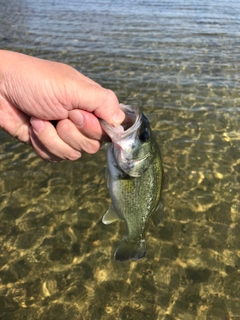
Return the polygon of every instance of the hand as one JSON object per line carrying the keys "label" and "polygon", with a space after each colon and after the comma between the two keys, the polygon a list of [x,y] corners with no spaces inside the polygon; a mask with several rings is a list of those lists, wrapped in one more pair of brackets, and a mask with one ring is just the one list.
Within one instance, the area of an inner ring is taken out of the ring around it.
{"label": "hand", "polygon": [[[21,54],[8,51],[0,50],[0,127],[23,142],[32,145],[39,156],[46,160],[56,162],[63,159],[76,160],[84,153],[94,153],[99,150],[101,143],[106,138],[97,118],[101,118],[110,123],[115,122],[120,123],[124,120],[124,115],[120,108],[116,95],[110,90],[105,89],[92,80],[86,77],[71,67],[61,63],[44,60]],[[49,121],[58,120],[56,127]]]}

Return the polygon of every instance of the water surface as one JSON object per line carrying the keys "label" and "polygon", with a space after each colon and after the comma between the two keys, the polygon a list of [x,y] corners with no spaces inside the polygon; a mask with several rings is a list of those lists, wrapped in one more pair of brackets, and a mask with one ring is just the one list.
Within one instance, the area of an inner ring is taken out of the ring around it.
{"label": "water surface", "polygon": [[236,1],[182,1],[136,1],[130,0],[64,1],[0,0],[1,7],[0,16],[1,25],[0,44],[2,48],[68,63],[104,86],[114,90],[121,102],[140,106],[151,122],[161,149],[165,174],[163,195],[165,206],[165,217],[157,229],[150,222],[147,232],[148,256],[140,262],[118,263],[113,260],[113,253],[126,231],[123,222],[105,226],[100,221],[110,203],[104,175],[106,163],[106,147],[93,156],[86,155],[76,163],[67,161],[54,165],[45,163],[29,148],[0,131],[0,220],[0,319],[62,319],[167,319],[240,319],[240,239],[239,235],[240,207],[239,189],[240,175],[239,147],[240,75],[240,4]]}

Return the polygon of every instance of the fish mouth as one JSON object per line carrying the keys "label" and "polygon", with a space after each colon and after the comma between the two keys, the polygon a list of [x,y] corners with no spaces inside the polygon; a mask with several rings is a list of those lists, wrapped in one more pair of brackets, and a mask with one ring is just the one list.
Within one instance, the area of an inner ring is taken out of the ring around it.
{"label": "fish mouth", "polygon": [[102,119],[99,119],[100,123],[104,130],[108,135],[111,138],[112,142],[118,145],[120,141],[132,135],[134,140],[135,136],[135,135],[138,129],[141,125],[141,115],[138,108],[134,106],[132,106],[120,104],[120,108],[125,114],[125,118],[121,125],[117,123],[115,123],[112,125],[108,124],[107,122]]}
{"label": "fish mouth", "polygon": [[134,154],[138,146],[138,140],[137,136],[140,128],[142,124],[142,114],[137,107],[133,106],[126,105],[120,104],[120,108],[125,114],[125,119],[121,125],[116,123],[112,125],[108,124],[105,120],[100,119],[101,126],[111,139],[114,146],[113,150],[116,161],[121,170],[131,177],[140,177],[144,171],[139,170],[144,162],[149,156],[149,154],[145,155],[141,158],[136,157]]}

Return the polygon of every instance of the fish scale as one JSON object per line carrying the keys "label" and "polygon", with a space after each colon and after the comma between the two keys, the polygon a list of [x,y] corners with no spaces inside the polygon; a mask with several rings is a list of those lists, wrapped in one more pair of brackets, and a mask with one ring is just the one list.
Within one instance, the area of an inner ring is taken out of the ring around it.
{"label": "fish scale", "polygon": [[[147,213],[151,212],[155,209],[156,203],[156,199],[160,198],[160,189],[158,185],[156,179],[149,179],[149,176],[153,176],[158,170],[161,176],[161,172],[157,161],[155,161],[144,173],[141,177],[137,178],[121,179],[116,181],[116,187],[118,190],[118,201],[115,202],[116,206],[123,216],[127,215],[128,219],[126,221],[128,231],[131,236],[137,236],[142,228],[143,229],[141,233],[140,237],[143,237],[144,230],[143,225],[147,219]],[[148,192],[145,192],[147,188]],[[136,223],[137,220],[140,223]]]}

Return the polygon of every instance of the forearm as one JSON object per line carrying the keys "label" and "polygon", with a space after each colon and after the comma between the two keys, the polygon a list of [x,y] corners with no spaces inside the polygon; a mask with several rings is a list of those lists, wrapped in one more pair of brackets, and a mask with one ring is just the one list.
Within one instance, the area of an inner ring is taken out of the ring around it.
{"label": "forearm", "polygon": [[[1,105],[1,96],[2,98],[5,94],[6,90],[6,78],[7,72],[8,66],[7,68],[8,63],[8,59],[9,61],[11,54],[11,52],[3,50],[0,50],[0,107]],[[7,57],[9,56],[9,58]]]}

